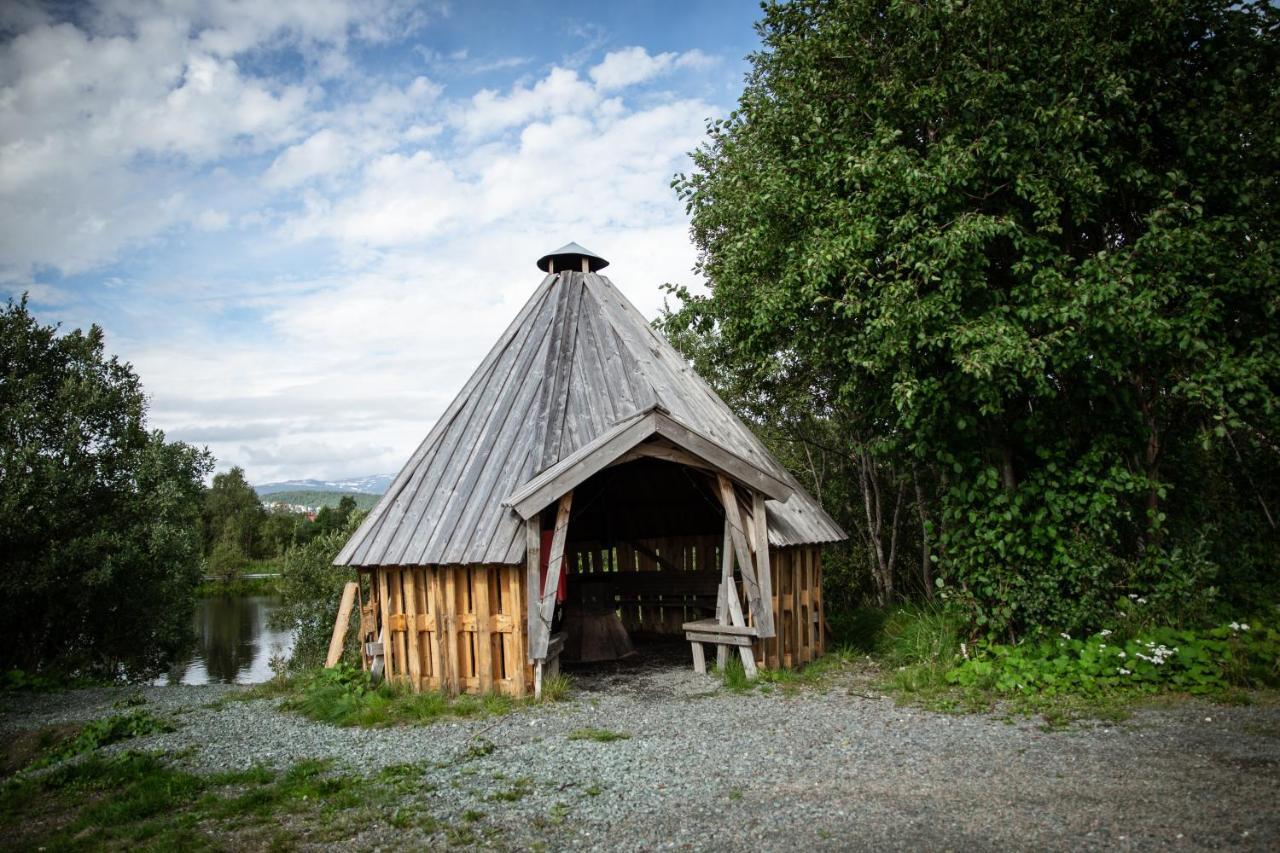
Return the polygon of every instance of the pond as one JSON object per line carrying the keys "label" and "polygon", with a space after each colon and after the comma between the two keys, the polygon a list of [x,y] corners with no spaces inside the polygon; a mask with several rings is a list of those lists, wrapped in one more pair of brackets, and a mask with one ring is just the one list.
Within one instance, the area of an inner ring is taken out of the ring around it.
{"label": "pond", "polygon": [[193,628],[196,640],[188,656],[174,664],[169,673],[157,679],[156,684],[182,684],[197,685],[213,683],[255,684],[269,680],[273,674],[271,662],[274,657],[287,657],[291,651],[294,638],[292,632],[273,629],[269,620],[272,613],[279,605],[279,599],[272,596],[239,596],[227,595],[210,597],[197,600],[193,616]]}

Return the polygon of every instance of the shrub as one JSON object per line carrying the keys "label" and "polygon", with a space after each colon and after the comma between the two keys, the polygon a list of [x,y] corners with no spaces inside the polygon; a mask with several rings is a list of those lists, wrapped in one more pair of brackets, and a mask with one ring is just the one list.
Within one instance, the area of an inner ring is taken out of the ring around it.
{"label": "shrub", "polygon": [[1127,640],[1118,640],[1112,631],[1102,631],[1082,640],[1064,634],[1055,639],[1009,645],[987,645],[948,671],[947,682],[958,686],[990,689],[1003,694],[1096,695],[1119,691],[1150,692],[1169,690],[1198,694],[1220,694],[1232,687],[1280,686],[1280,630],[1255,619],[1251,622],[1236,621],[1204,631],[1161,628],[1145,631]]}

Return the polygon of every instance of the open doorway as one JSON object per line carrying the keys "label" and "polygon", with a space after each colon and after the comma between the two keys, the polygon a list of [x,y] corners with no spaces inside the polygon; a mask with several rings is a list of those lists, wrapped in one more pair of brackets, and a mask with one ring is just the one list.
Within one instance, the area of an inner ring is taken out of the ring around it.
{"label": "open doorway", "polygon": [[[720,556],[725,517],[708,474],[674,462],[645,457],[602,470],[576,487],[567,535],[557,629],[566,632],[562,661],[576,669],[597,665],[641,667],[687,663],[689,651],[682,627],[686,622],[715,615],[718,587],[721,579]],[[543,519],[543,530],[551,529],[553,512]]]}

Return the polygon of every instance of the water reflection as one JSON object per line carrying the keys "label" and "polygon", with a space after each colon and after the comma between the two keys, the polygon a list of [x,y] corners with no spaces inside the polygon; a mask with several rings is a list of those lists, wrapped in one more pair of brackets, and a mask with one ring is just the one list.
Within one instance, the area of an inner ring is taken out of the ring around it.
{"label": "water reflection", "polygon": [[196,641],[190,656],[173,667],[167,675],[157,681],[162,684],[259,683],[272,677],[271,660],[275,656],[287,657],[292,648],[293,634],[270,628],[269,617],[278,605],[278,599],[268,596],[219,596],[198,600],[193,617],[193,628]]}

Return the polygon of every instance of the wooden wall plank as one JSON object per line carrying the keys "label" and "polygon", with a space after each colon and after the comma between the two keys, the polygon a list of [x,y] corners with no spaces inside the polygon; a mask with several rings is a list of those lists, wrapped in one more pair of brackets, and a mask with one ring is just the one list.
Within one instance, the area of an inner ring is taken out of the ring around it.
{"label": "wooden wall plank", "polygon": [[492,692],[494,686],[490,622],[489,571],[488,566],[476,566],[471,568],[473,583],[473,603],[476,627],[474,639],[474,647],[476,655],[476,673],[479,683],[479,688],[482,693]]}
{"label": "wooden wall plank", "polygon": [[417,624],[417,587],[415,581],[415,569],[411,567],[402,571],[403,579],[404,613],[406,617],[407,625],[405,640],[407,651],[407,672],[412,689],[420,693],[422,672],[420,653],[420,642]]}

